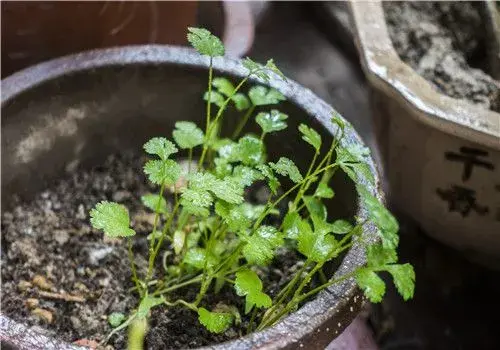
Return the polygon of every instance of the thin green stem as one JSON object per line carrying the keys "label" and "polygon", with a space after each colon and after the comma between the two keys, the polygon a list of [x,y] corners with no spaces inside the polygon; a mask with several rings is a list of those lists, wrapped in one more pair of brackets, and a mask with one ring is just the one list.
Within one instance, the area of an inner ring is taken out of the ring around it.
{"label": "thin green stem", "polygon": [[211,104],[212,86],[213,66],[213,59],[214,58],[210,57],[209,69],[208,88],[208,96],[206,107],[206,129],[205,131],[207,135],[209,129],[211,116]]}
{"label": "thin green stem", "polygon": [[[303,183],[300,188],[293,203],[293,208],[294,206],[295,208],[299,201],[302,197],[304,193],[304,189],[308,187],[306,186],[309,181],[307,181]],[[311,173],[312,170],[319,154],[317,151],[314,155],[307,172],[306,174],[306,178],[308,178]]]}
{"label": "thin green stem", "polygon": [[151,294],[153,295],[151,296],[156,296],[164,294],[181,288],[192,284],[201,282],[203,276],[199,275],[195,277],[186,281],[163,289],[157,290]]}
{"label": "thin green stem", "polygon": [[128,242],[128,255],[131,267],[132,275],[132,279],[135,284],[135,285],[140,296],[141,298],[143,295],[143,291],[140,284],[137,274],[135,260],[132,248],[132,240],[130,236],[127,240]]}
{"label": "thin green stem", "polygon": [[255,105],[252,105],[247,111],[243,117],[239,122],[234,132],[233,133],[231,138],[234,140],[238,138],[240,134],[246,125],[249,119],[253,113],[256,107]]}
{"label": "thin green stem", "polygon": [[185,306],[193,311],[197,312],[198,310],[197,306],[182,299],[179,299],[172,303],[172,302],[165,301],[164,303],[168,306],[172,306],[181,305]]}
{"label": "thin green stem", "polygon": [[163,197],[163,195],[165,187],[165,182],[162,182],[160,189],[160,192],[157,204],[156,205],[155,211],[155,215],[152,234],[150,242],[149,253],[151,255],[153,251],[154,247],[156,232],[157,227],[160,215],[160,209]]}
{"label": "thin green stem", "polygon": [[191,148],[189,149],[188,160],[188,174],[192,173],[191,172],[191,166],[193,154],[193,149]]}

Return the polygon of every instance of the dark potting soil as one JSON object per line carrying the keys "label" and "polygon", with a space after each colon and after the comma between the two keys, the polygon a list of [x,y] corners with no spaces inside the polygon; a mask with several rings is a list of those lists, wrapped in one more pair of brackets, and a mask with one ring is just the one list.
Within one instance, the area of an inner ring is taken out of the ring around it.
{"label": "dark potting soil", "polygon": [[[142,175],[143,158],[132,155],[110,156],[103,165],[89,170],[77,169],[48,189],[38,194],[29,204],[17,200],[12,211],[2,213],[2,234],[1,275],[3,284],[1,291],[1,309],[3,314],[16,320],[35,327],[43,333],[69,342],[94,340],[99,342],[112,330],[105,317],[113,312],[128,313],[139,304],[137,296],[127,290],[133,286],[130,280],[130,271],[125,241],[106,238],[90,226],[88,212],[100,200],[111,200],[125,204],[131,213],[132,225],[138,234],[134,240],[134,248],[139,271],[146,271],[147,234],[152,231],[153,214],[144,210],[139,198],[144,194],[155,191]],[[220,335],[211,334],[199,324],[195,312],[177,307],[166,309],[162,307],[153,310],[150,321],[150,330],[146,339],[147,349],[185,348],[202,346],[225,341],[241,336],[246,328],[247,318],[242,314],[242,324],[232,328]],[[272,266],[268,268],[263,281],[269,294],[274,295],[280,287],[301,264],[296,255],[290,251],[286,250],[279,253]],[[243,308],[243,301],[226,285],[219,294],[208,295],[201,304],[205,307],[210,308],[221,302]],[[108,348],[126,349],[126,330],[111,339]],[[177,296],[187,300],[194,300],[198,289],[187,287],[177,292]],[[259,189],[248,194],[253,202],[257,200]],[[157,270],[162,272],[161,261]]]}
{"label": "dark potting soil", "polygon": [[471,2],[439,2],[413,1],[401,2],[383,2],[390,37],[399,56],[417,72],[437,87],[441,91],[451,97],[468,100],[473,103],[500,113],[500,82],[494,79],[484,71],[470,65],[481,66],[486,57],[486,34],[477,5]]}

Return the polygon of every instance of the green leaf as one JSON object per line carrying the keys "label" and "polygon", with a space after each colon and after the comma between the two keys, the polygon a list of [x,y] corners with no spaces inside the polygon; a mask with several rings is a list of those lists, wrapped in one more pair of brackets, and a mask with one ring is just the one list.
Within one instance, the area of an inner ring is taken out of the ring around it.
{"label": "green leaf", "polygon": [[181,149],[191,149],[202,144],[204,140],[204,134],[202,130],[197,127],[195,123],[186,121],[175,122],[176,129],[172,132],[175,141]]}
{"label": "green leaf", "polygon": [[282,130],[287,127],[286,119],[289,117],[285,114],[274,109],[269,112],[263,112],[259,113],[256,117],[256,121],[262,129],[264,133],[270,133]]}
{"label": "green leaf", "polygon": [[321,198],[327,198],[327,199],[335,197],[334,196],[334,192],[326,183],[322,182],[320,182],[314,194],[314,196]]}
{"label": "green leaf", "polygon": [[253,292],[262,290],[263,286],[261,281],[257,274],[253,271],[249,269],[244,269],[236,273],[236,277],[234,287],[237,295],[241,296],[245,296]]}
{"label": "green leaf", "polygon": [[270,263],[274,256],[274,252],[272,244],[264,238],[257,235],[254,235],[247,238],[246,239],[247,244],[244,246],[242,251],[243,255],[249,264],[256,265],[260,265],[264,266]]}
{"label": "green leaf", "polygon": [[230,178],[218,179],[213,175],[209,173],[204,173],[198,172],[190,175],[189,180],[190,189],[209,191],[213,193],[216,197],[229,203],[238,204],[243,202],[243,196],[244,186],[238,183],[234,180]]}
{"label": "green leaf", "polygon": [[268,179],[268,185],[273,194],[277,195],[277,190],[280,185],[280,183],[274,174],[272,168],[267,165],[263,164],[260,164],[255,167]]}
{"label": "green leaf", "polygon": [[365,296],[373,303],[377,303],[381,302],[385,293],[385,284],[383,280],[373,271],[367,268],[360,268],[356,273],[355,278],[358,285],[364,292]]}
{"label": "green leaf", "polygon": [[257,170],[247,166],[239,165],[234,168],[233,177],[235,180],[245,186],[250,186],[256,181],[265,179],[264,178],[264,176]]}
{"label": "green leaf", "polygon": [[316,218],[318,220],[325,221],[327,218],[327,210],[325,206],[322,202],[321,199],[311,196],[303,196],[303,200],[313,220],[313,224],[314,223]]}
{"label": "green leaf", "polygon": [[187,264],[201,270],[204,269],[206,263],[208,268],[214,267],[217,263],[218,259],[212,254],[208,254],[208,259],[207,256],[207,251],[203,248],[196,247],[188,250],[185,255],[183,261]]}
{"label": "green leaf", "polygon": [[153,155],[157,155],[162,160],[167,160],[169,156],[173,154],[178,152],[178,150],[172,142],[167,139],[163,137],[154,137],[145,143],[143,147],[145,151],[149,154]]}
{"label": "green leaf", "polygon": [[338,234],[342,234],[350,232],[354,228],[352,224],[345,220],[337,220],[332,223],[330,228],[332,232]]}
{"label": "green leaf", "polygon": [[138,308],[137,313],[137,317],[139,318],[143,318],[147,317],[151,309],[156,306],[164,303],[165,301],[163,297],[155,297],[147,295],[141,301]]}
{"label": "green leaf", "polygon": [[219,56],[223,56],[225,52],[224,46],[222,42],[219,38],[212,34],[208,30],[201,28],[188,27],[188,31],[187,38],[189,42],[200,54],[209,56],[214,57]]}
{"label": "green leaf", "polygon": [[212,84],[218,91],[220,93],[226,96],[226,97],[230,97],[233,93],[235,89],[234,85],[227,79],[222,77],[217,77],[212,80]]}
{"label": "green leaf", "polygon": [[281,71],[275,64],[273,59],[269,59],[266,63],[265,67],[269,70],[273,72],[279,76],[283,79],[286,80],[286,78],[284,74]]}
{"label": "green leaf", "polygon": [[211,91],[209,95],[209,93],[207,90],[204,94],[203,99],[208,102],[208,98],[210,94],[210,102],[214,104],[220,108],[222,107],[225,101],[225,99],[222,94],[219,93],[215,91]]}
{"label": "green leaf", "polygon": [[415,282],[415,274],[413,266],[407,263],[408,264],[396,265],[397,264],[387,266],[387,270],[392,276],[396,287],[399,293],[405,301],[412,298],[414,294]]}
{"label": "green leaf", "polygon": [[241,160],[244,165],[254,166],[261,163],[265,160],[264,150],[264,146],[261,140],[253,136],[248,135],[239,139],[238,145],[238,149],[239,155]]}
{"label": "green leaf", "polygon": [[399,242],[399,237],[397,233],[399,230],[399,226],[397,221],[389,211],[381,204],[377,198],[370,194],[366,188],[360,185],[356,185],[357,191],[367,208],[370,220],[376,225],[379,230],[383,245],[388,248],[396,248]]}
{"label": "green leaf", "polygon": [[387,248],[380,244],[373,244],[367,247],[367,261],[369,266],[377,268],[382,267],[387,264],[391,264],[397,262],[397,254],[395,249],[391,248]]}
{"label": "green leaf", "polygon": [[166,160],[150,160],[145,164],[144,168],[144,172],[152,183],[160,185],[164,183],[168,186],[176,183],[179,178],[181,173],[181,168],[174,160],[168,159]]}
{"label": "green leaf", "polygon": [[95,229],[103,230],[106,235],[110,237],[128,237],[136,234],[134,230],[130,228],[130,220],[128,211],[126,207],[117,203],[105,201],[100,201],[90,212],[90,222]]}
{"label": "green leaf", "polygon": [[213,199],[209,192],[205,190],[196,188],[186,188],[181,195],[181,204],[184,205],[188,204],[189,205],[193,205],[199,207],[207,208],[213,203]]}
{"label": "green leaf", "polygon": [[222,333],[228,329],[231,325],[233,321],[233,317],[230,313],[220,312],[211,312],[201,306],[198,310],[198,316],[199,322],[208,330],[213,333]]}
{"label": "green leaf", "polygon": [[288,212],[285,217],[283,221],[283,231],[288,239],[297,239],[299,232],[299,226],[302,219],[301,218],[298,212]]}
{"label": "green leaf", "polygon": [[201,217],[206,218],[210,215],[210,211],[207,208],[195,205],[187,201],[185,201],[181,199],[180,203],[188,214]]}
{"label": "green leaf", "polygon": [[298,129],[302,134],[302,139],[308,143],[313,146],[313,147],[316,151],[316,153],[319,153],[321,146],[322,142],[321,137],[313,128],[311,128],[304,124],[300,124]]}
{"label": "green leaf", "polygon": [[243,207],[233,205],[223,201],[217,201],[215,208],[216,214],[223,218],[228,226],[229,230],[235,232],[239,232],[244,230],[248,228],[251,224],[250,219],[246,217],[244,211]]}
{"label": "green leaf", "polygon": [[337,245],[336,239],[332,236],[327,234],[326,235],[313,232],[309,224],[304,220],[302,220],[299,225],[299,233],[297,238],[298,244],[298,250],[309,259],[315,262],[326,262]]}
{"label": "green leaf", "polygon": [[214,159],[215,169],[215,174],[219,177],[225,177],[231,175],[233,171],[233,167],[232,166],[226,159],[218,157]]}
{"label": "green leaf", "polygon": [[110,325],[114,328],[118,327],[121,323],[122,324],[126,317],[123,313],[118,312],[114,312],[109,315],[108,316],[108,321]]}
{"label": "green leaf", "polygon": [[216,145],[216,149],[220,157],[228,162],[235,162],[240,161],[241,157],[239,144],[235,143],[228,139],[223,139]]}
{"label": "green leaf", "polygon": [[278,90],[271,88],[267,88],[263,86],[254,86],[249,90],[248,95],[253,105],[258,106],[279,104],[280,102],[285,100],[285,98]]}
{"label": "green leaf", "polygon": [[248,109],[250,106],[250,102],[248,98],[242,93],[237,93],[231,97],[231,99],[235,105],[235,106],[238,111],[242,111]]}
{"label": "green leaf", "polygon": [[186,236],[186,232],[182,230],[176,230],[173,236],[172,245],[174,249],[176,255],[180,254],[184,246]]}
{"label": "green leaf", "polygon": [[337,148],[337,157],[336,161],[344,172],[355,182],[360,182],[362,178],[367,179],[373,185],[375,181],[375,178],[371,170],[366,162],[370,152],[368,148],[358,144],[350,145],[347,148],[339,146]]}
{"label": "green leaf", "polygon": [[245,313],[248,314],[255,305],[258,308],[268,308],[272,306],[272,300],[269,295],[261,291],[254,291],[246,296],[246,298]]}
{"label": "green leaf", "polygon": [[267,73],[267,68],[263,66],[247,57],[243,60],[243,66],[249,70],[249,75],[254,75],[261,79],[265,81],[269,81],[269,76]]}
{"label": "green leaf", "polygon": [[271,246],[271,247],[275,248],[283,244],[283,238],[281,232],[278,231],[275,227],[266,225],[262,225],[256,230],[255,235],[259,236],[265,239]]}
{"label": "green leaf", "polygon": [[293,182],[297,183],[302,182],[303,178],[293,161],[285,157],[281,157],[276,164],[271,162],[269,164],[274,171],[279,174],[283,176],[288,176]]}
{"label": "green leaf", "polygon": [[141,195],[141,200],[144,205],[148,208],[154,212],[156,212],[159,204],[159,208],[158,212],[164,214],[168,212],[167,202],[166,202],[165,198],[161,197],[157,194],[147,194],[142,196]]}
{"label": "green leaf", "polygon": [[333,111],[332,114],[331,122],[339,126],[339,128],[343,131],[345,128],[345,123],[341,116],[337,113],[338,112]]}

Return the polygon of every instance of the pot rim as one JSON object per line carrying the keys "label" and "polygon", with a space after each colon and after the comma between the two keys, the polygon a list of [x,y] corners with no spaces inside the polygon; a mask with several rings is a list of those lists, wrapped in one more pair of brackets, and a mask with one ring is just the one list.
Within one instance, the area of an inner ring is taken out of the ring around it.
{"label": "pot rim", "polygon": [[[259,332],[255,332],[237,339],[207,347],[201,349],[255,349],[296,348],[303,347],[305,342],[315,340],[317,346],[325,346],[353,321],[365,300],[352,277],[319,293],[315,298],[275,325]],[[196,53],[193,49],[168,45],[135,45],[124,47],[92,50],[55,59],[32,66],[13,74],[1,81],[2,94],[1,99],[2,108],[19,95],[48,81],[78,72],[114,66],[180,65],[189,68],[208,69],[209,59]],[[330,122],[332,113],[338,114],[335,110],[308,89],[291,80],[284,81],[275,74],[270,74],[271,78],[269,82],[256,79],[251,79],[279,90],[290,101],[298,106],[311,117],[315,119],[333,135],[337,127]],[[27,346],[34,350],[34,339],[46,349],[70,349],[75,347],[68,343],[52,339],[30,329],[26,326],[0,314],[0,340],[14,340],[19,347]],[[364,250],[359,243],[355,243],[347,253],[333,277],[338,277],[364,264],[366,260]],[[244,77],[247,71],[241,64],[242,60],[226,57],[213,58],[214,72]],[[367,163],[375,177],[375,185],[371,185],[364,176],[361,181],[372,194],[383,200],[383,194],[380,188],[379,176],[371,156]],[[341,142],[344,146],[350,144],[359,144],[364,145],[360,137],[350,124],[341,117],[346,124],[344,137]],[[365,226],[363,234],[370,241],[376,240],[376,228],[370,224]],[[356,215],[362,220],[367,217],[366,206],[360,201]],[[330,337],[320,336],[321,332],[330,333]]]}
{"label": "pot rim", "polygon": [[494,149],[500,149],[500,114],[490,110],[486,110],[467,101],[453,98],[437,91],[431,84],[408,65],[401,60],[394,47],[388,31],[381,0],[363,1],[350,0],[349,3],[354,24],[355,39],[361,59],[362,66],[368,79],[374,86],[387,94],[392,95],[407,106],[414,113],[409,113],[412,117],[425,124],[449,134],[485,145]]}

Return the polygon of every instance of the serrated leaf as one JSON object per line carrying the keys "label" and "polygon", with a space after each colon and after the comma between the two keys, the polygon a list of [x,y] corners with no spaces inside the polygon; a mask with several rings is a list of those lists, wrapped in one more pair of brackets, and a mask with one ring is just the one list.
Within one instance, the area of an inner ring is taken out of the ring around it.
{"label": "serrated leaf", "polygon": [[379,231],[384,247],[391,248],[396,248],[399,242],[399,237],[397,233],[399,229],[399,226],[397,221],[389,211],[380,203],[378,199],[371,195],[367,189],[360,185],[356,185],[357,191],[367,208],[370,220],[376,225]]}
{"label": "serrated leaf", "polygon": [[143,318],[147,317],[151,309],[156,306],[161,304],[165,301],[163,297],[155,297],[147,295],[142,299],[140,303],[136,314],[138,318]]}
{"label": "serrated leaf", "polygon": [[243,255],[249,264],[256,265],[268,265],[274,257],[274,251],[272,245],[266,239],[261,237],[257,235],[254,235],[246,238],[247,244],[244,246],[242,251]]}
{"label": "serrated leaf", "polygon": [[123,313],[118,312],[114,312],[109,315],[108,316],[108,321],[110,325],[114,328],[118,327],[121,323],[122,324],[126,317]]}
{"label": "serrated leaf", "polygon": [[134,230],[130,228],[130,222],[129,213],[126,207],[117,203],[105,201],[100,201],[90,212],[90,221],[93,227],[100,230],[103,230],[106,235],[110,237],[129,237],[136,234]]}
{"label": "serrated leaf", "polygon": [[360,268],[356,273],[355,278],[358,285],[364,292],[365,296],[373,303],[381,302],[385,293],[385,284],[383,280],[373,271],[367,268]]}
{"label": "serrated leaf", "polygon": [[387,264],[391,264],[397,262],[397,254],[395,249],[391,248],[387,248],[380,244],[373,244],[367,247],[367,261],[369,266],[374,267],[381,267]]}
{"label": "serrated leaf", "polygon": [[222,94],[219,93],[215,91],[211,91],[209,95],[209,93],[210,92],[206,91],[203,96],[204,101],[208,101],[210,95],[210,102],[214,104],[220,108],[222,107],[225,101],[225,99]]}
{"label": "serrated leaf", "polygon": [[168,159],[166,160],[150,160],[145,164],[144,168],[144,172],[152,183],[160,185],[164,183],[168,186],[176,183],[179,178],[181,173],[181,168],[174,160]]}
{"label": "serrated leaf", "polygon": [[[247,202],[245,202],[240,205],[241,211],[246,218],[252,221],[257,220],[267,207],[264,205],[254,205]],[[279,211],[275,210],[277,211],[270,211],[269,214],[274,214],[279,215]]]}
{"label": "serrated leaf", "polygon": [[205,190],[197,188],[186,188],[181,195],[181,204],[184,205],[188,204],[199,207],[207,208],[213,203],[213,199],[209,192]]}
{"label": "serrated leaf", "polygon": [[215,208],[216,214],[223,218],[228,226],[229,230],[235,232],[239,232],[246,229],[251,225],[251,221],[244,214],[242,207],[233,205],[223,201],[217,201]]}
{"label": "serrated leaf", "polygon": [[212,34],[208,30],[201,28],[188,27],[188,31],[187,38],[189,42],[200,54],[210,56],[212,57],[223,56],[225,52],[224,46],[222,42],[219,38]]}
{"label": "serrated leaf", "polygon": [[375,181],[375,178],[371,170],[366,162],[370,152],[368,148],[358,144],[354,144],[347,147],[338,146],[336,150],[337,154],[337,158],[336,161],[342,169],[354,182],[360,182],[363,177],[373,185]]}
{"label": "serrated leaf", "polygon": [[195,123],[186,121],[175,122],[176,129],[173,132],[173,137],[178,146],[182,149],[191,149],[202,144],[204,140],[204,133]]}
{"label": "serrated leaf", "polygon": [[212,254],[208,254],[204,248],[195,247],[188,250],[185,255],[183,261],[187,264],[201,270],[205,268],[205,263],[208,268],[214,267],[217,263],[217,258]]}
{"label": "serrated leaf", "polygon": [[337,245],[336,239],[332,236],[327,234],[326,235],[315,232],[313,232],[309,224],[303,219],[299,224],[299,233],[297,238],[298,244],[298,250],[309,259],[318,263],[327,261]]}
{"label": "serrated leaf", "polygon": [[239,139],[238,146],[238,151],[241,162],[245,165],[254,166],[261,163],[265,160],[264,150],[264,146],[261,140],[253,136],[248,135]]}
{"label": "serrated leaf", "polygon": [[274,174],[272,168],[267,165],[263,164],[260,164],[255,167],[268,179],[268,185],[273,194],[277,195],[277,190],[280,185],[280,183]]}
{"label": "serrated leaf", "polygon": [[302,134],[302,139],[308,143],[313,146],[317,153],[319,153],[321,146],[322,142],[321,137],[314,129],[304,124],[300,124],[298,129]]}
{"label": "serrated leaf", "polygon": [[231,99],[235,105],[235,106],[238,111],[242,111],[248,109],[250,106],[250,102],[248,98],[242,93],[235,93],[231,98]]}
{"label": "serrated leaf", "polygon": [[213,175],[209,173],[204,173],[198,172],[190,175],[189,180],[189,186],[191,189],[198,190],[210,191],[217,197],[229,203],[238,204],[243,202],[243,193],[244,187],[240,184],[236,183],[236,181],[230,178],[218,179]]}
{"label": "serrated leaf", "polygon": [[267,68],[263,66],[247,57],[242,62],[243,66],[249,70],[249,75],[254,75],[261,79],[265,81],[269,81],[269,76],[267,73]]}
{"label": "serrated leaf", "polygon": [[215,174],[219,177],[225,177],[231,175],[233,171],[233,168],[231,164],[226,159],[217,157],[219,158],[214,158],[215,170]]}
{"label": "serrated leaf", "polygon": [[255,235],[256,235],[263,238],[264,239],[270,244],[272,248],[275,248],[283,244],[283,238],[281,232],[278,231],[275,227],[266,225],[262,225],[256,230]]}
{"label": "serrated leaf", "polygon": [[342,234],[347,233],[354,229],[353,225],[349,222],[345,220],[337,220],[332,223],[330,228],[331,232],[335,233],[336,234]]}
{"label": "serrated leaf", "polygon": [[234,287],[237,295],[241,296],[245,296],[251,293],[257,291],[261,291],[263,286],[261,281],[257,274],[253,271],[249,269],[244,269],[236,273],[236,277]]}
{"label": "serrated leaf", "polygon": [[263,86],[254,86],[249,90],[248,95],[253,105],[258,106],[279,104],[280,102],[285,100],[285,97],[277,90],[272,88],[268,88]]}
{"label": "serrated leaf", "polygon": [[188,214],[201,217],[206,218],[210,215],[210,211],[207,208],[195,205],[189,202],[181,200],[181,204],[183,208]]}
{"label": "serrated leaf", "polygon": [[408,264],[398,265],[395,264],[387,266],[387,271],[392,275],[394,283],[399,293],[405,301],[412,298],[414,294],[415,282],[415,273],[412,265]]}
{"label": "serrated leaf", "polygon": [[157,194],[147,194],[140,197],[142,202],[146,207],[154,212],[158,211],[159,213],[166,214],[168,211],[167,203],[165,199],[166,198],[161,197]]}
{"label": "serrated leaf", "polygon": [[198,318],[200,323],[208,330],[213,333],[222,333],[228,329],[231,325],[233,321],[233,317],[230,313],[220,312],[211,312],[201,306],[198,310]]}
{"label": "serrated leaf", "polygon": [[264,133],[270,133],[282,130],[287,127],[286,119],[289,117],[285,114],[273,109],[269,112],[263,112],[259,113],[256,117],[256,121],[262,129]]}
{"label": "serrated leaf", "polygon": [[240,153],[240,148],[239,144],[232,141],[228,139],[224,139],[219,142],[219,143],[216,148],[214,147],[217,151],[220,157],[228,162],[235,162],[240,161],[241,158]]}
{"label": "serrated leaf", "polygon": [[289,159],[285,157],[281,157],[276,164],[271,162],[269,164],[274,171],[279,174],[283,176],[288,176],[293,182],[297,183],[302,182],[303,178],[294,162]]}
{"label": "serrated leaf", "polygon": [[163,137],[154,137],[145,143],[143,147],[145,151],[149,154],[153,155],[157,155],[161,159],[165,161],[171,155],[178,152],[178,150],[172,142],[167,139]]}
{"label": "serrated leaf", "polygon": [[325,198],[329,199],[334,197],[334,191],[325,183],[324,182],[320,182],[314,194],[314,196],[321,198]]}
{"label": "serrated leaf", "polygon": [[269,59],[266,63],[266,65],[265,67],[279,76],[283,79],[286,80],[286,77],[276,65],[273,59]]}
{"label": "serrated leaf", "polygon": [[186,232],[182,230],[176,230],[174,233],[172,242],[172,246],[176,255],[179,255],[182,250],[184,246],[186,236]]}
{"label": "serrated leaf", "polygon": [[265,179],[261,172],[253,168],[247,166],[239,165],[234,168],[233,177],[235,180],[245,186],[250,186],[256,181]]}
{"label": "serrated leaf", "polygon": [[226,97],[230,97],[233,93],[235,89],[234,85],[227,79],[222,77],[217,77],[212,80],[212,84],[218,91],[220,93],[226,96]]}
{"label": "serrated leaf", "polygon": [[249,313],[253,307],[254,306],[258,308],[268,308],[272,306],[272,300],[269,295],[261,291],[256,291],[247,295],[246,298],[245,313]]}
{"label": "serrated leaf", "polygon": [[287,238],[292,239],[297,239],[299,232],[299,226],[302,219],[301,218],[298,212],[288,212],[285,217],[283,221],[283,231]]}

